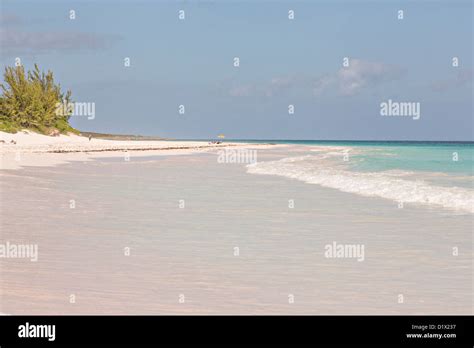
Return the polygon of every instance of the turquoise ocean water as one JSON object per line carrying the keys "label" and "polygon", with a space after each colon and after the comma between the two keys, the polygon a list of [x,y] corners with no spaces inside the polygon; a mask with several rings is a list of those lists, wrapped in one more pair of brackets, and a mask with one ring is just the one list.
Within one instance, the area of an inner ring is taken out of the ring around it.
{"label": "turquoise ocean water", "polygon": [[244,142],[308,145],[308,153],[302,156],[291,156],[277,161],[261,162],[248,166],[248,172],[253,174],[276,175],[336,189],[342,191],[366,196],[379,197],[405,203],[426,205],[461,212],[474,213],[474,142],[390,142],[368,141],[287,141],[279,140],[251,141],[245,140]]}
{"label": "turquoise ocean water", "polygon": [[329,146],[352,147],[361,150],[358,154],[351,156],[352,169],[363,171],[408,170],[434,172],[440,172],[450,174],[461,174],[472,176],[474,168],[474,142],[403,142],[361,141],[321,141],[299,140],[227,140],[231,142],[268,143],[325,146]]}

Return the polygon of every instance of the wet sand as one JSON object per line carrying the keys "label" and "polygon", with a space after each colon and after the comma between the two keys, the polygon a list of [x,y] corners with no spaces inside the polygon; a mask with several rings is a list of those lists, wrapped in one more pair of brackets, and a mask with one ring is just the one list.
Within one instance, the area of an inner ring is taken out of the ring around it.
{"label": "wet sand", "polygon": [[[1,242],[38,244],[39,260],[35,263],[25,259],[0,258],[0,312],[11,314],[472,314],[472,214],[461,215],[440,209],[407,205],[401,210],[393,201],[356,195],[280,177],[247,174],[244,164],[218,164],[216,153],[175,156],[133,157],[128,162],[120,158],[99,158],[83,162],[73,162],[51,167],[24,167],[20,170],[1,170]],[[325,245],[335,242],[365,245],[365,259],[361,262],[348,258],[325,258]],[[272,160],[305,153],[309,147],[289,147],[258,151],[258,161]],[[452,256],[452,247],[459,247],[459,256]],[[294,209],[288,207],[288,200],[294,200]],[[75,209],[70,209],[70,200],[75,200]],[[124,248],[130,248],[130,256],[125,255]],[[75,294],[75,303],[70,303],[71,294]],[[403,294],[403,303],[399,303],[399,294]],[[184,200],[184,208],[180,208],[180,200]]]}

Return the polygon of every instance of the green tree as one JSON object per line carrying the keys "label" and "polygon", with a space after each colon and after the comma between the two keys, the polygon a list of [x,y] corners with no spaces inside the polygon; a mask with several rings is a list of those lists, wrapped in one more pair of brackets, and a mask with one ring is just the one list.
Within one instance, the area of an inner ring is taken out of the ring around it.
{"label": "green tree", "polygon": [[21,129],[30,129],[44,133],[48,133],[57,128],[60,132],[77,132],[68,123],[71,113],[69,108],[60,106],[66,106],[71,104],[71,92],[62,93],[59,84],[55,84],[53,74],[50,70],[46,73],[40,71],[39,67],[35,64],[34,70],[26,73],[23,66],[11,67],[6,67],[4,75],[5,84],[0,84],[2,92],[0,99],[0,130],[14,132]]}

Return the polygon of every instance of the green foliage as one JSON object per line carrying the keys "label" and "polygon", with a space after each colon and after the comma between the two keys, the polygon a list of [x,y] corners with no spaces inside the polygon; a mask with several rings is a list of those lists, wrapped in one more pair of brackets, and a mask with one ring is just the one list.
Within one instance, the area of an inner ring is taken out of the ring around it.
{"label": "green foliage", "polygon": [[21,129],[22,128],[8,120],[0,120],[0,131],[11,133],[15,133],[21,130]]}
{"label": "green foliage", "polygon": [[54,128],[58,130],[62,133],[66,133],[70,132],[75,134],[79,134],[81,133],[77,130],[71,127],[67,121],[68,120],[62,119],[58,119],[60,120],[57,120],[54,126]]}
{"label": "green foliage", "polygon": [[65,94],[61,93],[60,85],[54,83],[53,73],[49,70],[46,74],[40,71],[39,67],[35,64],[34,70],[26,73],[23,66],[5,68],[4,78],[5,84],[0,84],[2,91],[0,98],[0,130],[14,132],[25,128],[48,134],[52,129],[57,129],[62,132],[75,131],[69,124],[70,111],[66,108],[57,107],[60,105],[68,105],[71,101],[71,92],[69,91]]}

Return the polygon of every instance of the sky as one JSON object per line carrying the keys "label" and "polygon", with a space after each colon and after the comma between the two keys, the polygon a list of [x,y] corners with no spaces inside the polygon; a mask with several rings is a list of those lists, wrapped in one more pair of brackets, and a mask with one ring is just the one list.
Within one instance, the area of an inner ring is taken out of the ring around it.
{"label": "sky", "polygon": [[[473,141],[473,2],[469,0],[420,1],[292,1],[287,0],[271,1],[171,1],[121,0],[45,1],[0,0],[0,69],[14,65],[17,57],[28,70],[36,63],[44,70],[52,70],[64,90],[71,89],[74,102],[94,104],[96,115],[74,115],[69,122],[79,130],[110,133],[152,135],[172,138],[209,139],[223,133],[228,139],[410,140]],[[389,100],[396,103],[419,103],[420,117],[381,116],[381,104]],[[234,57],[239,57],[240,66],[234,66]],[[179,18],[180,10],[184,10],[185,20]],[[294,19],[288,19],[290,10],[294,11]],[[130,58],[130,66],[125,66],[126,57]],[[453,67],[453,57],[457,59],[458,65]],[[289,113],[289,105],[293,105],[294,113]],[[184,113],[180,113],[180,105],[184,105]],[[72,9],[76,18],[70,19]]]}

